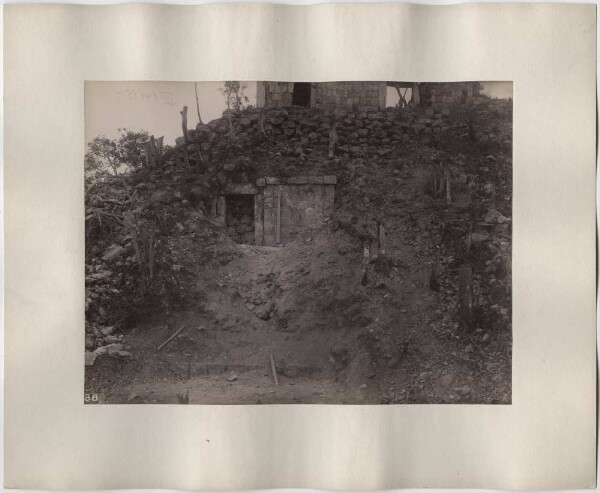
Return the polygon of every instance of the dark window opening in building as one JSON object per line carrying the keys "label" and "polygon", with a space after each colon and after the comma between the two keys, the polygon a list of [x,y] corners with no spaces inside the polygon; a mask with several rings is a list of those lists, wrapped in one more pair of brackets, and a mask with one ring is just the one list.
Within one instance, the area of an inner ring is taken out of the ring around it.
{"label": "dark window opening in building", "polygon": [[226,232],[232,239],[238,243],[247,244],[254,244],[254,234],[255,230],[254,215],[254,195],[228,195],[226,198]]}
{"label": "dark window opening in building", "polygon": [[299,106],[310,107],[311,99],[311,83],[294,83],[293,93],[292,98],[292,105]]}

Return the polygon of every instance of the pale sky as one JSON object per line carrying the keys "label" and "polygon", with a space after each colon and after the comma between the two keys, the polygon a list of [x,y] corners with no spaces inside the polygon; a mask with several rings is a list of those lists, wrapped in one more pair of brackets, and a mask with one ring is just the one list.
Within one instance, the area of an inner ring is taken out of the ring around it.
{"label": "pale sky", "polygon": [[[85,82],[85,138],[87,143],[98,135],[104,135],[110,138],[118,137],[118,127],[134,131],[145,130],[157,137],[164,136],[166,144],[174,144],[175,138],[182,135],[180,112],[184,106],[188,106],[188,128],[195,128],[198,122],[194,86],[194,82]],[[200,113],[204,123],[221,117],[226,106],[224,96],[217,91],[224,86],[222,82],[197,82]],[[251,105],[256,105],[256,82],[243,82],[248,86],[244,91]]]}
{"label": "pale sky", "polygon": [[[188,105],[188,128],[194,128],[198,122],[193,82],[85,82],[85,138],[87,143],[98,135],[104,135],[110,138],[118,137],[118,128],[124,128],[135,131],[144,130],[157,137],[164,136],[166,144],[172,145],[177,137],[182,135],[180,112],[184,105]],[[197,82],[198,96],[201,116],[204,123],[220,117],[226,107],[224,97],[217,91],[223,87],[223,82]],[[505,98],[512,97],[512,82],[484,82],[484,93],[495,98]],[[256,105],[256,82],[243,82],[247,87],[244,91],[251,105]],[[399,100],[395,89],[387,88],[387,106],[393,105]]]}
{"label": "pale sky", "polygon": [[500,81],[498,82],[482,82],[483,88],[483,93],[487,95],[492,98],[504,99],[513,98],[513,86],[512,82],[506,82]]}

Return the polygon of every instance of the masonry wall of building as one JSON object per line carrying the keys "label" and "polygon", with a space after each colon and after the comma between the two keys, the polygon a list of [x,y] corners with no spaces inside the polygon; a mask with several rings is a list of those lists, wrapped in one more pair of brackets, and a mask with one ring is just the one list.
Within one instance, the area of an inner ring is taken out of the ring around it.
{"label": "masonry wall of building", "polygon": [[294,84],[293,82],[263,82],[258,84],[257,104],[266,108],[273,108],[288,107],[292,105],[293,88]]}
{"label": "masonry wall of building", "polygon": [[[235,201],[251,196],[254,203],[254,235],[252,239],[256,245],[270,246],[291,241],[306,232],[322,225],[334,213],[334,202],[336,177],[332,175],[325,176],[300,176],[284,178],[259,178],[256,186],[250,183],[240,184],[228,184],[222,191],[217,201],[216,210],[216,220],[226,228],[226,232],[237,241],[245,243],[252,242],[247,230],[247,221],[243,217],[231,222],[231,208]],[[276,233],[279,226],[279,239]]]}
{"label": "masonry wall of building", "polygon": [[420,100],[421,104],[429,106],[441,106],[451,104],[465,104],[471,101],[473,97],[478,96],[480,83],[478,82],[455,82],[451,83],[423,83],[419,84]]}
{"label": "masonry wall of building", "polygon": [[[387,87],[385,82],[353,82],[323,82],[311,84],[311,90],[310,107],[328,110],[342,109],[349,111],[377,111],[385,108]],[[290,107],[293,102],[294,83],[286,82],[264,82],[258,85],[257,104],[266,108]]]}
{"label": "masonry wall of building", "polygon": [[344,109],[350,111],[377,111],[385,108],[386,100],[386,91],[387,87],[385,82],[326,82],[316,84],[316,91],[315,104],[316,108],[329,110],[340,109]]}
{"label": "masonry wall of building", "polygon": [[277,245],[277,232],[278,224],[280,229],[279,242],[284,243],[292,241],[304,233],[320,226],[333,214],[334,209],[335,177],[299,177],[288,179],[285,183],[275,179],[266,179],[264,185],[259,187],[261,192],[255,196],[255,244],[260,245]]}

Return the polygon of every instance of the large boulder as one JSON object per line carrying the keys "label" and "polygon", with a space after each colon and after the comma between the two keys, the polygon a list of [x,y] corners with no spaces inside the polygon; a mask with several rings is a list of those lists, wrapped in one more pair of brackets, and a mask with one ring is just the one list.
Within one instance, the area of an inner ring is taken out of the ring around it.
{"label": "large boulder", "polygon": [[487,213],[484,219],[484,222],[488,224],[502,224],[506,223],[510,221],[510,219],[504,216],[498,211],[494,209],[490,209]]}
{"label": "large boulder", "polygon": [[102,259],[106,262],[111,262],[116,260],[125,254],[126,251],[124,247],[116,244],[112,244],[104,253]]}

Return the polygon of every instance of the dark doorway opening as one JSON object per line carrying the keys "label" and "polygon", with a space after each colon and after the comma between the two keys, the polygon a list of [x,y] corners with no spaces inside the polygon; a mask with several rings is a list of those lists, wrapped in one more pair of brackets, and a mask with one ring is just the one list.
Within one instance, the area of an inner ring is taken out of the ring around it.
{"label": "dark doorway opening", "polygon": [[292,98],[292,105],[299,106],[310,107],[311,99],[311,83],[294,83],[293,93]]}
{"label": "dark doorway opening", "polygon": [[232,239],[238,243],[247,244],[254,244],[254,233],[255,229],[254,218],[254,195],[226,195],[226,232]]}

